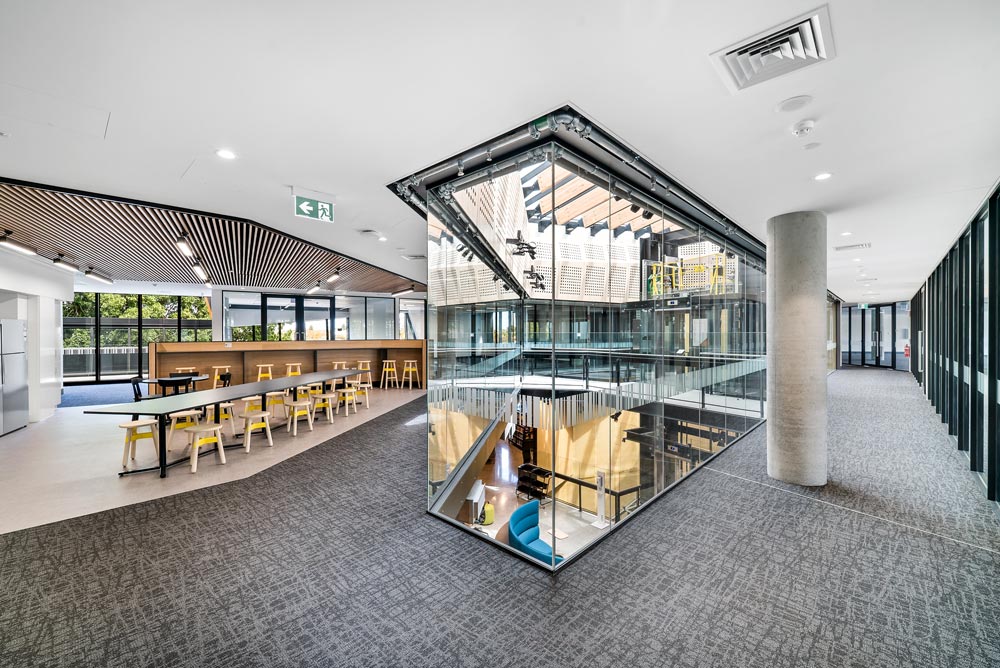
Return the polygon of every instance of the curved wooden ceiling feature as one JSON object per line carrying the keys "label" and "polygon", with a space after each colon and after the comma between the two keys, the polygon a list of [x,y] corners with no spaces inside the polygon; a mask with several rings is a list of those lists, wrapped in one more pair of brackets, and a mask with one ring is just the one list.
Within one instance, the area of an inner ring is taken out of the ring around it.
{"label": "curved wooden ceiling feature", "polygon": [[[115,280],[202,284],[192,270],[194,259],[181,254],[175,241],[186,232],[195,254],[214,285],[281,290],[302,290],[320,281],[324,289],[377,293],[388,293],[413,286],[416,291],[425,291],[425,285],[285,234],[255,222],[28,185],[0,182],[0,228],[11,231],[10,238],[37,249],[40,256],[54,259],[60,254],[83,270],[90,267]],[[331,285],[325,280],[339,268],[340,279]]]}

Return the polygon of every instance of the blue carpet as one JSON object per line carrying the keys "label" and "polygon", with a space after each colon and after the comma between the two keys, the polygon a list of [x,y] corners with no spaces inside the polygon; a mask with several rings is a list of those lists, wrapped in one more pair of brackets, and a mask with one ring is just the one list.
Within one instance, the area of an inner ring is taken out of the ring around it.
{"label": "blue carpet", "polygon": [[133,396],[131,384],[127,383],[119,383],[96,385],[77,385],[64,387],[62,401],[59,405],[59,408],[124,403],[133,401]]}

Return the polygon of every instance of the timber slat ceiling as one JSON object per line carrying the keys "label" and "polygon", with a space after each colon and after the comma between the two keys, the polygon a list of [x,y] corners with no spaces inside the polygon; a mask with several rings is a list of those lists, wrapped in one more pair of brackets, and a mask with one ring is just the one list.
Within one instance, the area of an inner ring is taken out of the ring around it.
{"label": "timber slat ceiling", "polygon": [[[53,259],[60,253],[83,270],[90,268],[115,280],[188,283],[201,283],[191,269],[194,260],[181,254],[174,243],[181,234],[186,232],[197,256],[213,284],[280,290],[300,290],[321,281],[324,288],[350,291],[388,293],[415,285],[415,290],[424,291],[423,285],[252,222],[0,182],[0,228],[11,231],[12,239],[38,249],[39,255]],[[324,281],[339,267],[340,279],[331,285]]]}

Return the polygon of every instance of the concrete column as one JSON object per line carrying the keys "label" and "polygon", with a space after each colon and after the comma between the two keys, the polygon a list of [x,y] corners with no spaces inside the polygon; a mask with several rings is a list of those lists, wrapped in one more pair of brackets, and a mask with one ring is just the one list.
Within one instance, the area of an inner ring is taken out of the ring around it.
{"label": "concrete column", "polygon": [[825,214],[818,211],[802,211],[775,216],[767,221],[767,301],[766,310],[767,366],[767,468],[769,476],[785,482],[807,486],[821,486],[827,483],[827,412],[826,313],[827,239]]}

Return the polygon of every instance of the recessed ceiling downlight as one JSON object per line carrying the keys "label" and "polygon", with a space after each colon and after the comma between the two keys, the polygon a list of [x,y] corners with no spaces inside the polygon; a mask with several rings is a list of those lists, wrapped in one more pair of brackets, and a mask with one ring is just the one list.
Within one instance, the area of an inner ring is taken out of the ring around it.
{"label": "recessed ceiling downlight", "polygon": [[813,99],[810,95],[802,95],[785,99],[776,106],[775,111],[779,113],[784,112],[791,112],[799,110],[808,105]]}
{"label": "recessed ceiling downlight", "polygon": [[814,176],[814,180],[819,181],[824,181],[830,179],[834,174],[827,172],[822,172]]}
{"label": "recessed ceiling downlight", "polygon": [[853,235],[852,234],[852,232],[848,231],[844,231],[846,232],[842,232],[840,235],[845,237]]}
{"label": "recessed ceiling downlight", "polygon": [[218,157],[227,160],[234,160],[238,157],[236,153],[230,149],[226,148],[218,148],[215,153]]}

